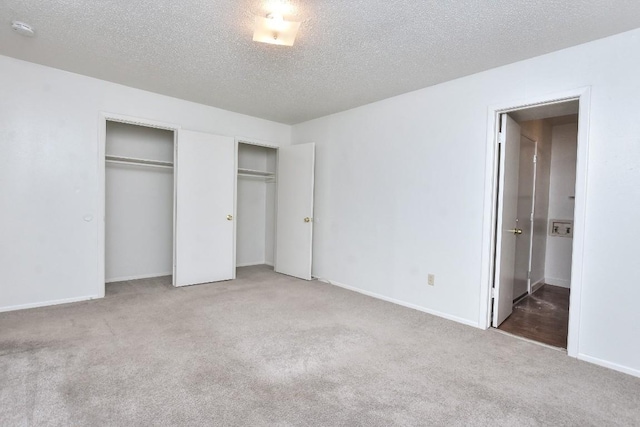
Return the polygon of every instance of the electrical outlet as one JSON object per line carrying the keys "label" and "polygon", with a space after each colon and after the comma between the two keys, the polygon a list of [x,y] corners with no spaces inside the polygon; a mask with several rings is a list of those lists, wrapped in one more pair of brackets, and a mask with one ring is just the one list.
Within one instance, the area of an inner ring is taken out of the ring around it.
{"label": "electrical outlet", "polygon": [[434,286],[435,284],[435,275],[433,274],[428,274],[428,285],[430,286]]}

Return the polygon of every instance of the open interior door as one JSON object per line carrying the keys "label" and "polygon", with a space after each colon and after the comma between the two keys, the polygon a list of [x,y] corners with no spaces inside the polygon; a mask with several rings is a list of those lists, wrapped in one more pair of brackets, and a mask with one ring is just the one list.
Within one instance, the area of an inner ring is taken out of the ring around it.
{"label": "open interior door", "polygon": [[521,136],[520,151],[517,217],[517,227],[523,230],[516,238],[514,283],[513,298],[516,299],[523,295],[531,292],[531,258],[533,242],[533,223],[535,203],[535,189],[536,173],[537,151],[537,143],[529,138]]}
{"label": "open interior door", "polygon": [[277,176],[278,186],[277,195],[276,248],[275,271],[284,274],[311,281],[312,251],[313,220],[314,175],[315,155],[315,144],[310,143],[279,148]]}
{"label": "open interior door", "polygon": [[506,114],[501,115],[500,150],[499,188],[498,197],[498,211],[496,241],[496,259],[494,282],[493,326],[497,327],[512,313],[513,301],[513,290],[515,279],[515,266],[516,240],[522,233],[522,229],[518,227],[517,219],[521,130],[519,125]]}
{"label": "open interior door", "polygon": [[184,130],[180,130],[178,136],[175,162],[176,184],[176,223],[174,245],[174,286],[184,286],[232,279],[234,274],[234,226],[233,222],[235,175],[235,145],[234,138]]}

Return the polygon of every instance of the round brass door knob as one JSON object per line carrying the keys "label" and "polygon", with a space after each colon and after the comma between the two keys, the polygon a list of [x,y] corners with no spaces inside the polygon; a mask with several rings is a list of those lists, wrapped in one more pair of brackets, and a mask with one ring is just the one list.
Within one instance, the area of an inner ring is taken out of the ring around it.
{"label": "round brass door knob", "polygon": [[304,220],[305,223],[309,223],[311,220],[311,218],[307,217],[305,217]]}
{"label": "round brass door knob", "polygon": [[523,230],[518,228],[514,228],[516,229],[507,230],[510,232],[511,232],[516,235],[519,235],[523,233]]}
{"label": "round brass door knob", "polygon": [[227,219],[228,221],[232,221],[233,220],[233,216],[231,215],[227,215]]}

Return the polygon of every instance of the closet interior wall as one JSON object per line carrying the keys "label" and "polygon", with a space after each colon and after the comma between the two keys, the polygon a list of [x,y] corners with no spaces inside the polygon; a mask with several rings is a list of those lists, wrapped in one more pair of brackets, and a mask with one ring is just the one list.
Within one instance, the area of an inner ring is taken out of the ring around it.
{"label": "closet interior wall", "polygon": [[[552,147],[550,171],[550,184],[548,218],[574,221],[577,154],[577,137],[578,127],[577,123],[569,123],[552,127]],[[545,280],[547,284],[569,288],[571,284],[571,269],[573,249],[573,238],[548,235],[546,243],[545,274]]]}
{"label": "closet interior wall", "polygon": [[238,147],[238,160],[236,246],[236,263],[237,267],[263,264],[274,265],[275,239],[276,191],[277,181],[275,176],[277,157],[277,149],[239,142]]}
{"label": "closet interior wall", "polygon": [[[174,172],[172,166],[174,158],[174,133],[171,131],[115,122],[107,121],[106,130],[106,147],[105,254],[105,281],[110,282],[171,275],[173,263]],[[155,163],[150,165],[143,162]]]}

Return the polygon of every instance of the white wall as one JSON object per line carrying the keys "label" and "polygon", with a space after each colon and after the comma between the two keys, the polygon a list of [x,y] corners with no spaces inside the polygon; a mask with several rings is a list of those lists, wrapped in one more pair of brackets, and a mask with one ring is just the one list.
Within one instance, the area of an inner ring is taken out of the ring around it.
{"label": "white wall", "polygon": [[236,266],[244,266],[261,264],[265,264],[265,254],[266,232],[265,226],[266,206],[266,186],[265,182],[250,178],[238,177],[237,204]]}
{"label": "white wall", "polygon": [[[107,282],[168,275],[172,274],[173,256],[173,234],[174,176],[172,169],[106,163],[105,241],[105,278]],[[170,131],[107,121],[106,142],[106,154],[112,155],[173,162],[174,133]]]}
{"label": "white wall", "polygon": [[544,120],[534,120],[521,123],[522,134],[537,142],[536,187],[534,215],[532,255],[531,264],[531,279],[532,287],[544,283],[545,277],[545,268],[547,233],[550,176],[551,162],[552,138],[552,128],[548,121]]}
{"label": "white wall", "polygon": [[[575,200],[569,197],[575,195],[577,148],[577,124],[568,124],[559,126],[554,126],[552,130],[552,145],[548,218],[574,220]],[[548,236],[546,244],[545,279],[546,283],[557,286],[570,287],[573,238],[553,236]]]}
{"label": "white wall", "polygon": [[98,234],[100,225],[98,161],[98,128],[100,112],[107,112],[177,124],[187,129],[231,136],[242,136],[269,141],[275,144],[289,144],[291,130],[289,126],[143,91],[6,57],[0,56],[0,179],[0,267],[2,274],[0,285],[0,311],[94,297],[102,295],[102,278],[98,277]]}
{"label": "white wall", "polygon": [[[485,189],[488,111],[490,106],[521,102],[534,97],[591,86],[586,231],[578,350],[582,358],[640,375],[640,337],[638,333],[640,288],[636,285],[640,272],[636,248],[640,233],[640,122],[636,116],[640,108],[640,29],[474,75],[297,125],[292,129],[295,143],[317,142],[316,194],[314,234],[314,275],[474,325],[482,324],[480,305],[487,303],[481,291],[481,262]],[[435,287],[427,286],[427,273],[435,273]],[[617,228],[608,226],[612,211],[616,213]]]}

